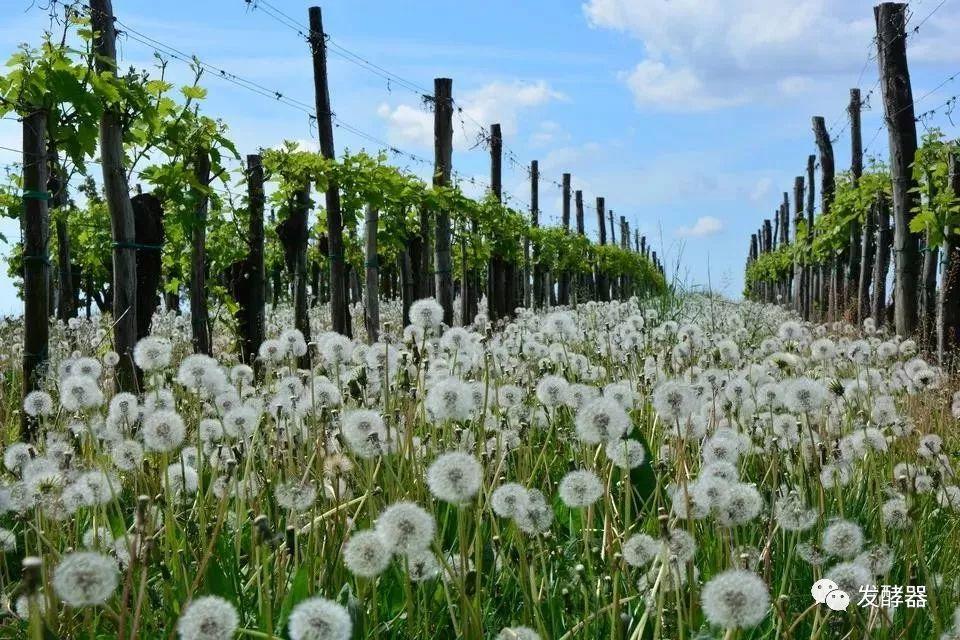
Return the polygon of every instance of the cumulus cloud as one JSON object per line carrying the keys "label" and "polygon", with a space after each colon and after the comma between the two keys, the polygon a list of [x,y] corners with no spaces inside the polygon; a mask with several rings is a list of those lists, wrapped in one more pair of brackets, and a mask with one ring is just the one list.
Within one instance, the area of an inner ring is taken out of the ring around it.
{"label": "cumulus cloud", "polygon": [[726,98],[709,94],[703,83],[691,68],[670,68],[662,62],[651,60],[643,60],[632,71],[620,73],[620,77],[631,91],[638,106],[648,106],[656,108],[668,108],[672,110],[697,111],[732,105],[744,102],[742,97]]}
{"label": "cumulus cloud", "polygon": [[715,217],[711,216],[704,216],[697,219],[695,223],[691,226],[684,226],[679,228],[676,233],[681,237],[707,237],[715,235],[724,229],[722,221]]}
{"label": "cumulus cloud", "polygon": [[[471,136],[479,133],[477,122],[484,127],[491,123],[500,122],[504,136],[514,135],[518,129],[518,122],[523,112],[555,101],[567,99],[563,94],[553,89],[546,81],[528,82],[516,80],[511,82],[493,82],[455,98],[463,110],[464,125]],[[379,106],[378,115],[387,122],[389,140],[395,144],[412,144],[423,147],[433,147],[433,115],[422,107],[403,104],[392,106],[385,103]],[[474,140],[466,140],[461,130],[454,137],[454,144],[472,144]]]}
{"label": "cumulus cloud", "polygon": [[[586,0],[582,9],[591,27],[620,31],[641,40],[644,54],[635,68],[621,74],[621,79],[632,92],[639,107],[699,110],[734,106],[746,101],[776,97],[790,98],[822,85],[824,79],[857,77],[873,51],[874,24],[871,1],[854,0]],[[911,61],[960,62],[960,48],[949,27],[957,25],[959,12],[945,8],[926,22],[920,36],[911,41]]]}

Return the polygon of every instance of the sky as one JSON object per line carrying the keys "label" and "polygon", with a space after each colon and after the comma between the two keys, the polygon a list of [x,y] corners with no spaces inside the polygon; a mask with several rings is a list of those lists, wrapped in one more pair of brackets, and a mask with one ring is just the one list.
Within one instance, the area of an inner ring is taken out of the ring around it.
{"label": "sky", "polygon": [[[862,128],[868,156],[887,157],[875,56],[873,2],[856,0],[525,0],[444,1],[330,0],[322,5],[325,30],[331,38],[329,68],[332,109],[341,125],[334,129],[336,151],[396,147],[389,161],[426,177],[433,170],[417,159],[432,159],[432,117],[419,94],[432,91],[434,77],[451,77],[456,104],[453,163],[466,192],[480,196],[489,180],[489,155],[476,140],[481,127],[501,122],[505,143],[504,186],[514,207],[528,208],[530,189],[527,167],[530,160],[539,160],[541,220],[559,225],[561,202],[559,184],[563,171],[572,173],[573,188],[585,191],[587,234],[596,237],[595,197],[642,232],[680,283],[740,297],[750,233],[773,212],[815,151],[810,116],[823,115],[834,137],[838,170],[850,165],[846,110],[851,86],[870,98]],[[269,6],[243,0],[113,0],[116,17],[131,30],[118,43],[122,66],[155,67],[155,48],[171,47],[301,104],[313,105],[313,81],[308,46],[296,29],[305,29],[308,4],[297,0],[270,0]],[[938,126],[957,136],[945,101],[960,92],[960,42],[960,0],[919,0],[910,3],[908,54],[917,112],[939,108],[917,128]],[[295,139],[316,149],[316,132],[304,110],[209,74],[200,83],[209,91],[203,111],[226,122],[242,154]],[[12,54],[20,42],[38,44],[48,21],[44,0],[1,0],[5,18],[0,28],[0,52]],[[22,305],[4,267],[0,276],[0,314],[20,313]],[[19,123],[0,119],[0,146],[20,148]],[[170,58],[167,78],[186,83],[191,75],[185,63]],[[3,219],[0,230],[11,241],[18,239],[18,222]],[[0,149],[0,166],[18,160],[17,154]]]}

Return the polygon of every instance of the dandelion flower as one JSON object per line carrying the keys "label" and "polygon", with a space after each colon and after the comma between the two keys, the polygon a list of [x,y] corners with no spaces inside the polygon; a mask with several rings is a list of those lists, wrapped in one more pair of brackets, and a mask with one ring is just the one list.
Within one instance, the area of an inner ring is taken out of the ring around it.
{"label": "dandelion flower", "polygon": [[659,556],[663,547],[663,543],[646,534],[640,533],[631,536],[623,543],[622,550],[622,554],[625,562],[630,565],[636,567],[641,567],[647,565]]}
{"label": "dandelion flower", "polygon": [[204,596],[195,599],[186,606],[177,622],[177,631],[181,640],[231,640],[234,636],[239,625],[239,616],[233,604],[218,596]]}
{"label": "dandelion flower", "polygon": [[608,441],[605,451],[608,458],[614,465],[622,469],[632,469],[641,465],[646,460],[646,453],[643,446],[639,441],[632,439],[627,439],[621,440],[617,439]]}
{"label": "dandelion flower", "polygon": [[462,452],[448,452],[438,457],[430,466],[427,471],[427,483],[432,494],[438,499],[455,504],[462,504],[470,500],[480,488],[483,474],[482,465],[472,456]]}
{"label": "dandelion flower", "polygon": [[371,578],[383,572],[388,566],[392,556],[390,549],[382,537],[375,532],[367,530],[354,533],[345,544],[343,550],[343,560],[348,569],[354,574],[361,577]]}
{"label": "dandelion flower", "polygon": [[701,603],[707,619],[713,624],[727,629],[755,627],[766,617],[770,602],[769,590],[763,580],[753,572],[735,569],[726,571],[714,577],[706,583],[701,594]]}
{"label": "dandelion flower", "polygon": [[631,426],[630,418],[620,404],[614,399],[607,397],[601,397],[585,405],[577,414],[575,420],[576,433],[580,440],[588,444],[599,444],[621,439]]}
{"label": "dandelion flower", "polygon": [[62,556],[61,560],[54,570],[52,582],[54,590],[58,597],[70,606],[79,607],[100,605],[107,601],[117,588],[119,577],[119,569],[115,560],[99,552],[74,552]]}
{"label": "dandelion flower", "polygon": [[576,470],[567,473],[561,481],[559,487],[559,492],[561,499],[568,506],[574,508],[586,507],[594,503],[603,495],[604,489],[603,482],[590,470]]}
{"label": "dandelion flower", "polygon": [[525,626],[515,626],[513,627],[506,627],[500,631],[495,640],[540,640],[540,636],[537,632],[530,628]]}
{"label": "dandelion flower", "polygon": [[518,508],[527,497],[527,490],[521,485],[517,483],[505,483],[494,490],[491,496],[491,507],[498,516],[508,518],[515,517],[517,512]]}
{"label": "dandelion flower", "polygon": [[387,544],[392,552],[405,555],[427,549],[432,542],[436,529],[436,524],[434,516],[418,505],[411,502],[402,501],[391,504],[380,514],[376,521],[375,530]]}
{"label": "dandelion flower", "polygon": [[183,420],[177,413],[167,410],[155,412],[148,416],[144,423],[141,433],[144,442],[144,446],[147,451],[168,452],[178,447],[183,443],[186,432]]}
{"label": "dandelion flower", "polygon": [[864,537],[862,529],[855,523],[845,520],[837,520],[829,525],[824,531],[822,541],[822,546],[825,552],[832,556],[846,559],[851,558],[859,553],[863,547]]}
{"label": "dandelion flower", "polygon": [[32,391],[24,397],[23,407],[25,412],[32,417],[48,416],[53,413],[54,406],[52,398],[48,393],[41,391]]}
{"label": "dandelion flower", "polygon": [[424,329],[437,327],[443,322],[443,308],[434,298],[427,298],[413,302],[410,307],[409,312],[410,322],[414,325]]}
{"label": "dandelion flower", "polygon": [[170,342],[164,338],[153,336],[148,336],[138,341],[134,348],[134,360],[136,365],[141,369],[148,372],[161,370],[170,364],[172,352],[172,346]]}
{"label": "dandelion flower", "polygon": [[349,640],[352,633],[352,620],[346,608],[333,601],[319,597],[314,597],[301,602],[292,609],[288,623],[288,630],[291,640]]}

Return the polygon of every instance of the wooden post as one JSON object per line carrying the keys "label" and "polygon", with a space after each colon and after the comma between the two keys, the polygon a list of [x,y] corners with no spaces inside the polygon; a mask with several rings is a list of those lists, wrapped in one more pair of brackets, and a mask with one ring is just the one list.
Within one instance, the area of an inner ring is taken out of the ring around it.
{"label": "wooden post", "polygon": [[[450,183],[452,155],[452,80],[448,78],[436,78],[434,82],[434,144],[435,169],[433,181],[434,186],[446,186]],[[435,253],[436,257],[436,281],[437,299],[444,311],[443,321],[448,326],[453,326],[453,289],[451,247],[451,231],[449,211],[437,211],[436,216]]]}
{"label": "wooden post", "polygon": [[[583,194],[581,190],[576,190],[574,195],[575,211],[576,231],[578,235],[585,236],[585,228],[584,209]],[[577,276],[576,298],[577,302],[587,297],[591,286],[592,274],[586,273],[582,273]]]}
{"label": "wooden post", "polygon": [[[804,176],[796,176],[794,183],[794,236],[795,248],[799,250],[799,232],[801,223],[804,221],[803,201],[804,193]],[[802,316],[803,312],[804,270],[799,255],[795,260],[794,264],[792,290],[792,299],[793,309]]]}
{"label": "wooden post", "polygon": [[857,322],[861,323],[870,316],[870,293],[876,250],[875,236],[876,230],[876,216],[875,205],[871,205],[866,213],[860,239],[861,247],[860,251],[861,257],[860,269],[858,277],[858,295]]}
{"label": "wooden post", "polygon": [[[503,301],[504,291],[503,273],[504,265],[501,257],[492,253],[488,265],[488,285],[487,289],[488,305],[488,317],[492,320],[500,319],[502,310],[505,306]],[[491,124],[490,131],[491,191],[497,202],[502,202],[502,133],[500,123]]]}
{"label": "wooden post", "polygon": [[[348,287],[347,271],[344,258],[343,227],[339,186],[332,179],[328,185],[325,195],[328,241],[328,255],[330,266],[330,304],[332,331],[349,336],[353,336],[347,299]],[[323,28],[321,7],[309,7],[310,43],[311,47],[315,90],[316,113],[320,146],[323,158],[335,159],[332,119],[326,60],[326,40]]]}
{"label": "wooden post", "polygon": [[[530,240],[525,240],[524,297],[524,303],[526,307],[530,307],[532,303],[535,308],[542,308],[545,304],[543,297],[543,275],[542,268],[538,265],[534,265],[539,256],[531,255]],[[530,202],[530,226],[536,229],[539,225],[539,168],[537,160],[532,160],[530,166],[530,185],[531,189]],[[533,289],[531,297],[531,274],[533,278]]]}
{"label": "wooden post", "polygon": [[159,289],[163,274],[162,253],[165,236],[163,205],[159,198],[151,193],[140,193],[131,198],[135,221],[135,241],[138,246],[135,252],[136,276],[136,298],[137,338],[141,339],[149,335],[153,316],[159,303]]}
{"label": "wooden post", "polygon": [[[861,271],[863,227],[858,219],[854,219],[850,225],[845,280],[845,289],[850,299],[856,291],[857,316],[861,307],[861,303],[859,295],[859,278]],[[850,102],[848,108],[851,131],[851,174],[854,186],[858,185],[863,172],[863,156],[861,126],[861,91],[857,88],[851,88],[850,93]]]}
{"label": "wooden post", "polygon": [[[828,215],[831,209],[835,191],[835,184],[834,179],[835,169],[832,143],[828,134],[824,118],[816,115],[812,120],[816,143],[818,148],[821,172],[821,215]],[[836,286],[830,287],[828,319],[835,320],[837,315],[837,291]],[[827,265],[828,269],[836,265]],[[834,285],[836,285],[836,279],[834,278]],[[829,273],[829,269],[823,273]]]}
{"label": "wooden post", "polygon": [[[603,197],[596,197],[596,208],[598,223],[599,236],[598,241],[600,246],[606,245],[606,236],[605,201]],[[606,302],[609,298],[609,289],[606,276],[598,267],[596,275],[596,292],[597,300]]]}
{"label": "wooden post", "polygon": [[615,247],[617,243],[614,227],[614,213],[612,209],[608,213],[609,220],[609,224],[610,244]]}
{"label": "wooden post", "polygon": [[[23,234],[23,292],[24,306],[23,329],[22,392],[23,399],[31,392],[40,388],[41,379],[48,362],[49,322],[49,266],[48,251],[49,237],[48,172],[46,144],[47,132],[46,125],[47,111],[37,110],[23,117],[22,127],[23,215],[21,226]],[[21,409],[21,439],[26,442],[35,442],[37,435],[37,420]]]}
{"label": "wooden post", "polygon": [[[937,283],[937,273],[939,262],[940,246],[931,241],[931,229],[927,228],[924,232],[921,255],[921,276],[918,294],[918,331],[920,343],[924,348],[932,348],[936,347]],[[927,202],[933,205],[937,198],[938,186],[930,172],[927,172],[926,178],[927,194]]]}
{"label": "wooden post", "polygon": [[890,259],[892,240],[889,224],[890,219],[887,199],[885,195],[881,193],[877,197],[875,204],[875,210],[877,229],[877,244],[873,278],[873,294],[871,302],[871,314],[877,325],[881,326],[886,323],[886,282]]}
{"label": "wooden post", "polygon": [[[815,235],[815,173],[816,155],[810,154],[807,159],[806,202],[805,210],[808,228],[807,241],[807,249],[808,255],[812,250],[812,245]],[[813,318],[816,293],[818,289],[816,281],[816,270],[812,262],[805,268],[806,274],[805,279],[806,283],[804,317],[809,320]]]}
{"label": "wooden post", "polygon": [[366,304],[365,324],[368,344],[371,344],[379,340],[380,317],[379,312],[379,277],[377,247],[378,211],[376,207],[367,205],[365,219],[365,245],[366,253],[365,258]]}
{"label": "wooden post", "polygon": [[[563,173],[561,190],[562,194],[562,208],[561,221],[564,231],[569,231],[570,227],[571,203],[571,173]],[[559,274],[558,289],[558,304],[562,305],[566,305],[570,304],[570,284],[571,274],[567,272],[562,272]]]}
{"label": "wooden post", "polygon": [[[960,234],[957,233],[955,225],[947,225],[944,230],[944,236],[940,260],[940,284],[937,302],[937,350],[940,363],[945,366],[953,363],[948,361],[949,357],[954,355],[960,343]],[[960,198],[960,156],[955,152],[948,156],[948,165],[949,187],[955,200]]]}
{"label": "wooden post", "polygon": [[264,254],[264,173],[260,154],[251,154],[246,157],[247,165],[248,215],[247,254],[245,262],[244,276],[245,284],[249,289],[246,295],[248,304],[240,312],[241,360],[246,363],[253,366],[257,357],[259,346],[265,338],[265,277]]}
{"label": "wooden post", "polygon": [[[191,237],[191,270],[190,293],[192,339],[194,352],[212,355],[212,348],[208,309],[206,277],[206,230],[209,198],[205,192],[193,187],[195,204],[194,215],[190,225]],[[210,157],[207,149],[197,149],[193,159],[193,171],[196,182],[202,188],[206,188],[210,181]]]}
{"label": "wooden post", "polygon": [[[111,219],[111,230],[113,242],[113,333],[114,349],[121,357],[117,370],[119,389],[126,391],[137,391],[137,370],[132,356],[137,334],[136,297],[135,225],[126,172],[123,165],[124,159],[121,119],[125,116],[117,104],[106,104],[100,120],[100,148],[104,190]],[[90,0],[91,22],[94,33],[95,66],[98,73],[117,73],[116,56],[116,37],[112,0]]]}
{"label": "wooden post", "polygon": [[886,2],[875,7],[874,11],[877,30],[878,60],[885,115],[888,130],[893,198],[893,221],[895,264],[894,285],[894,320],[896,333],[904,337],[912,335],[917,326],[917,296],[920,266],[919,235],[909,229],[917,199],[915,191],[916,183],[912,175],[912,166],[917,148],[914,106],[906,53],[906,4]]}
{"label": "wooden post", "polygon": [[52,210],[56,210],[55,225],[57,240],[57,283],[59,290],[59,298],[56,311],[58,319],[65,322],[77,316],[77,302],[76,289],[72,272],[70,240],[67,223],[68,188],[67,181],[55,144],[47,140],[47,152],[49,172],[47,187],[50,197],[47,211],[52,214]]}

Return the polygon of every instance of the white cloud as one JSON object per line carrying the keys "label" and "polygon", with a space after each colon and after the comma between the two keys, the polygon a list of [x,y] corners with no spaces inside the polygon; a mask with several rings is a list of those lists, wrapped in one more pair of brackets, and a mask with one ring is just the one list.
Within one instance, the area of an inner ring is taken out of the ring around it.
{"label": "white cloud", "polygon": [[[529,82],[516,80],[512,82],[493,82],[454,98],[463,110],[463,126],[458,122],[459,118],[455,115],[454,145],[466,144],[471,146],[476,140],[465,139],[478,133],[478,125],[485,127],[493,123],[500,123],[503,135],[510,136],[517,134],[519,117],[525,111],[554,101],[567,99],[563,94],[551,88],[545,81]],[[395,144],[411,143],[423,147],[433,147],[433,115],[425,109],[404,104],[393,106],[383,103],[378,109],[378,115],[387,122],[389,140]]]}
{"label": "white cloud", "polygon": [[[876,63],[868,60],[868,54],[875,53],[874,37],[873,0],[586,0],[582,9],[591,27],[620,31],[639,39],[644,47],[640,63],[632,70],[620,76],[633,93],[638,106],[688,110],[722,108],[750,100],[793,97],[811,88],[823,89],[828,81],[848,83],[866,67],[869,78],[875,77]],[[909,55],[912,61],[956,62],[960,61],[960,49],[950,27],[958,26],[960,11],[947,7],[934,13],[917,36],[912,36]]]}
{"label": "white cloud", "polygon": [[695,223],[691,226],[686,226],[678,228],[675,234],[681,237],[707,237],[712,236],[718,233],[723,229],[723,222],[714,216],[704,216],[697,219]]}
{"label": "white cloud", "polygon": [[733,105],[742,102],[743,98],[723,98],[710,95],[706,90],[703,83],[691,68],[670,68],[662,62],[648,59],[640,62],[631,72],[619,74],[631,91],[638,106],[647,106],[657,108],[690,111],[698,111]]}
{"label": "white cloud", "polygon": [[767,175],[758,180],[749,194],[749,199],[756,204],[767,200],[773,189],[773,179]]}

